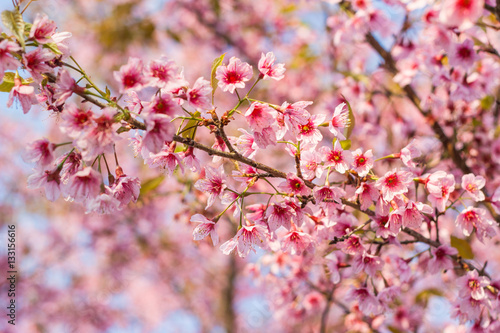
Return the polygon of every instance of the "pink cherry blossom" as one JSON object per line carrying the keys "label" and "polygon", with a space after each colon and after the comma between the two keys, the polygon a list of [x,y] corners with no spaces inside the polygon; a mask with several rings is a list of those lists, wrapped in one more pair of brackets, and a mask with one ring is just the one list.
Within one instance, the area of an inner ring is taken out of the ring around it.
{"label": "pink cherry blossom", "polygon": [[484,177],[480,176],[476,176],[472,174],[467,174],[462,177],[461,187],[468,192],[475,201],[482,201],[485,199],[485,195],[481,190],[485,185],[486,182]]}
{"label": "pink cherry blossom", "polygon": [[0,76],[3,78],[5,71],[11,69],[16,69],[22,64],[18,60],[11,55],[11,53],[20,51],[21,49],[19,45],[14,42],[7,39],[3,39],[5,40],[0,41]]}
{"label": "pink cherry blossom", "polygon": [[269,127],[262,129],[262,132],[254,132],[254,138],[255,142],[260,149],[265,149],[270,145],[276,145],[277,137],[277,135],[274,129],[270,127]]}
{"label": "pink cherry blossom", "polygon": [[313,237],[306,233],[296,230],[292,230],[284,236],[281,242],[282,247],[282,251],[286,253],[288,252],[293,255],[300,254],[307,249],[310,248],[314,241]]}
{"label": "pink cherry blossom", "polygon": [[287,193],[291,193],[297,195],[309,195],[311,191],[304,183],[305,182],[296,175],[292,173],[288,173],[287,176],[287,180],[281,183],[279,187],[283,192]]}
{"label": "pink cherry blossom", "polygon": [[217,232],[218,224],[213,221],[208,219],[204,216],[200,214],[196,214],[191,217],[190,221],[193,222],[200,223],[193,231],[193,240],[203,240],[206,236],[210,235],[212,242],[215,247],[219,242],[219,237]]}
{"label": "pink cherry blossom", "polygon": [[145,163],[149,165],[150,168],[154,168],[161,167],[166,171],[168,176],[172,175],[178,165],[182,172],[184,172],[181,155],[175,152],[176,147],[175,143],[170,143],[165,145],[163,149],[159,153],[155,154],[150,153],[149,157],[145,159]]}
{"label": "pink cherry blossom", "polygon": [[205,179],[201,179],[196,182],[194,186],[199,190],[208,194],[209,196],[207,203],[206,209],[214,204],[216,197],[222,197],[222,195],[227,186],[226,185],[226,178],[225,178],[223,166],[222,165],[217,169],[210,166],[205,166]]}
{"label": "pink cherry blossom", "polygon": [[467,272],[467,274],[457,279],[457,283],[459,292],[459,296],[466,299],[470,297],[477,300],[485,299],[487,296],[484,287],[488,286],[489,284],[488,278],[479,275],[476,269],[471,271]]}
{"label": "pink cherry blossom", "polygon": [[380,190],[383,198],[387,202],[391,201],[396,195],[404,194],[408,192],[408,188],[413,181],[413,175],[409,172],[392,170],[388,172],[376,182],[375,187]]}
{"label": "pink cherry blossom", "polygon": [[286,129],[292,133],[297,134],[302,125],[306,125],[311,117],[309,113],[305,108],[314,103],[310,101],[299,101],[291,104],[284,102],[278,110],[282,112],[283,120]]}
{"label": "pink cherry blossom", "polygon": [[236,150],[244,156],[249,158],[253,158],[256,153],[257,153],[258,147],[254,140],[254,136],[244,129],[240,128],[238,130],[243,134],[238,137],[228,137],[231,143],[236,146]]}
{"label": "pink cherry blossom", "polygon": [[245,88],[245,83],[251,79],[253,75],[252,67],[247,63],[242,62],[241,60],[235,57],[232,57],[229,62],[227,66],[222,65],[217,68],[216,73],[216,79],[219,80],[218,85],[223,91],[228,91],[233,94],[236,88]]}
{"label": "pink cherry blossom", "polygon": [[365,252],[361,254],[357,254],[354,258],[353,266],[354,272],[358,273],[362,271],[373,277],[375,276],[376,272],[381,270],[383,266],[383,262],[381,261],[379,257],[370,254]]}
{"label": "pink cherry blossom", "polygon": [[373,203],[375,201],[379,198],[380,194],[378,193],[380,192],[375,189],[374,184],[368,183],[362,183],[360,187],[356,190],[355,194],[357,195],[361,205],[360,209],[365,210],[370,207]]}
{"label": "pink cherry blossom", "polygon": [[68,154],[64,154],[59,157],[55,164],[58,165],[63,164],[60,174],[62,183],[67,184],[71,176],[82,169],[82,156],[80,153],[73,151]]}
{"label": "pink cherry blossom", "polygon": [[97,213],[101,215],[114,213],[120,210],[120,201],[114,197],[108,187],[106,187],[106,193],[101,193],[97,196],[89,199],[86,203],[86,213],[89,213],[93,212]]}
{"label": "pink cherry blossom", "polygon": [[23,57],[22,62],[33,78],[39,82],[43,79],[42,74],[47,72],[51,74],[52,69],[47,62],[54,59],[55,55],[50,51],[39,46],[38,48],[30,52],[24,54]]}
{"label": "pink cherry blossom", "polygon": [[29,188],[35,189],[39,188],[44,187],[46,196],[48,200],[53,201],[57,200],[61,194],[61,190],[60,186],[61,182],[60,173],[60,169],[55,168],[52,170],[38,171],[34,174],[28,177],[27,183]]}
{"label": "pink cherry blossom", "polygon": [[291,221],[296,215],[296,213],[290,206],[283,202],[279,203],[273,203],[266,209],[265,213],[265,217],[267,220],[268,225],[271,232],[275,232],[279,227],[283,226],[285,229],[290,230],[291,228]]}
{"label": "pink cherry blossom", "polygon": [[500,187],[498,187],[493,194],[491,200],[492,205],[495,210],[499,215],[500,213]]}
{"label": "pink cherry blossom", "polygon": [[362,153],[362,150],[359,148],[352,152],[353,157],[353,161],[352,163],[353,169],[357,172],[360,177],[365,177],[369,172],[373,166],[374,161],[373,158],[373,154],[371,149],[366,151],[365,153]]}
{"label": "pink cherry blossom", "polygon": [[443,171],[436,171],[427,178],[426,186],[430,194],[428,199],[437,207],[440,212],[444,211],[448,200],[450,195],[455,189],[455,180],[453,176],[454,175],[450,175]]}
{"label": "pink cherry blossom", "polygon": [[52,42],[51,36],[55,33],[57,27],[55,22],[51,20],[45,15],[41,15],[37,13],[37,15],[30,30],[29,37],[41,44]]}
{"label": "pink cherry blossom", "polygon": [[278,81],[284,78],[285,67],[284,64],[275,64],[275,57],[272,51],[265,54],[267,55],[262,54],[258,64],[258,68],[260,72],[261,77],[264,79],[270,78]]}
{"label": "pink cherry blossom", "polygon": [[23,160],[28,163],[36,163],[38,167],[44,167],[49,165],[54,159],[54,144],[50,143],[48,139],[40,139],[42,140],[37,140],[28,145],[24,154],[23,155]]}
{"label": "pink cherry blossom", "polygon": [[325,160],[324,166],[327,167],[332,166],[338,173],[344,174],[350,167],[353,161],[352,152],[348,150],[343,150],[338,140],[336,140],[332,150],[327,147],[322,147],[318,150],[323,157],[324,162]]}
{"label": "pink cherry blossom", "polygon": [[255,246],[263,248],[266,246],[266,233],[265,229],[261,226],[257,225],[243,225],[239,230],[234,238],[229,240],[220,246],[221,251],[225,254],[230,254],[236,247],[240,257],[246,257],[251,251],[255,251]]}
{"label": "pink cherry blossom", "polygon": [[421,156],[421,151],[417,148],[415,144],[415,140],[412,140],[408,145],[401,149],[399,156],[401,160],[407,167],[411,168],[415,168],[416,166],[415,162],[412,161],[413,159]]}
{"label": "pink cherry blossom", "polygon": [[352,235],[346,240],[337,244],[339,247],[344,253],[352,255],[361,254],[365,252],[365,249],[361,242],[360,238],[356,235]]}
{"label": "pink cherry blossom", "polygon": [[102,178],[100,174],[96,171],[90,167],[86,167],[82,170],[77,172],[71,176],[68,183],[65,187],[64,192],[68,197],[77,202],[83,202],[88,199],[92,199],[99,194],[100,186],[102,182]]}
{"label": "pink cherry blossom", "polygon": [[138,58],[131,57],[126,65],[121,66],[119,71],[113,72],[115,80],[119,83],[120,87],[120,92],[123,93],[133,89],[136,90],[140,90],[146,82],[146,78],[143,72],[144,68],[142,60]]}
{"label": "pink cherry blossom", "polygon": [[119,209],[123,208],[130,202],[136,202],[138,198],[140,193],[141,183],[138,177],[130,177],[124,174],[121,174],[116,181],[116,182],[112,188],[113,197],[119,201]]}
{"label": "pink cherry blossom", "polygon": [[322,161],[321,156],[318,152],[314,151],[308,151],[301,152],[301,170],[303,175],[306,179],[311,180],[315,178],[320,178],[324,170],[323,166],[321,164]]}
{"label": "pink cherry blossom", "polygon": [[466,69],[473,66],[478,58],[474,49],[474,42],[470,39],[466,39],[463,43],[459,44],[455,44],[448,54],[449,60],[450,65],[455,67],[460,66]]}
{"label": "pink cherry blossom", "polygon": [[179,154],[185,166],[194,172],[198,172],[202,170],[200,162],[196,156],[195,156],[193,147],[189,147],[185,150],[187,151],[182,152]]}
{"label": "pink cherry blossom", "polygon": [[82,108],[78,108],[75,104],[70,103],[65,106],[64,110],[61,115],[62,121],[61,126],[61,130],[72,138],[78,138],[88,127],[92,126],[93,112],[90,110]]}
{"label": "pink cherry blossom", "polygon": [[456,225],[461,228],[465,236],[470,236],[473,230],[476,230],[476,234],[478,238],[478,240],[484,243],[484,237],[490,238],[496,235],[496,231],[492,227],[494,223],[491,219],[488,218],[485,210],[481,208],[468,207],[460,213],[457,217],[456,221]]}
{"label": "pink cherry blossom", "polygon": [[452,255],[457,255],[458,251],[454,248],[450,247],[446,245],[442,245],[438,247],[431,249],[432,257],[428,263],[427,269],[431,274],[435,274],[443,270],[453,269],[454,266],[453,261],[450,257]]}
{"label": "pink cherry blossom", "polygon": [[151,101],[144,110],[145,115],[151,113],[158,114],[163,114],[171,117],[175,117],[178,106],[177,103],[173,99],[170,93],[161,92],[160,90],[160,94],[156,94],[153,96]]}
{"label": "pink cherry blossom", "polygon": [[19,101],[23,110],[24,115],[30,111],[32,105],[36,104],[36,100],[34,92],[34,87],[32,86],[22,84],[22,80],[19,78],[15,78],[15,86],[11,89],[7,103],[7,107],[11,107],[15,99]]}
{"label": "pink cherry blossom", "polygon": [[260,132],[267,128],[274,123],[274,119],[277,112],[272,108],[266,104],[261,103],[257,102],[253,102],[246,111],[244,115],[247,122],[251,129],[255,131]]}
{"label": "pink cherry blossom", "polygon": [[322,124],[325,118],[325,115],[314,115],[309,118],[308,123],[299,126],[297,138],[298,140],[315,145],[321,141],[324,138],[318,128],[319,125]]}
{"label": "pink cherry blossom", "polygon": [[93,158],[102,153],[113,153],[113,146],[115,142],[121,139],[116,132],[120,125],[115,122],[114,116],[116,111],[111,107],[102,109],[100,116],[93,115],[92,123],[79,138],[77,141],[77,145],[82,149],[82,156],[87,159]]}
{"label": "pink cherry blossom", "polygon": [[463,30],[469,28],[474,25],[477,20],[481,15],[484,9],[484,0],[445,0],[442,4],[443,7],[440,13],[439,18],[443,23],[450,26],[454,26],[458,27]]}
{"label": "pink cherry blossom", "polygon": [[428,205],[418,202],[408,201],[404,206],[400,206],[397,211],[402,217],[403,226],[415,229],[419,228],[423,221],[422,213],[428,214],[432,214],[433,212],[432,208]]}
{"label": "pink cherry blossom", "polygon": [[175,64],[174,60],[169,60],[166,56],[162,56],[160,59],[151,61],[146,68],[146,72],[149,77],[149,84],[159,88],[164,89],[168,91],[172,91],[179,88],[183,86],[187,86],[187,82],[184,78],[181,68]]}
{"label": "pink cherry blossom", "polygon": [[375,315],[380,313],[382,309],[381,305],[375,296],[370,293],[367,288],[351,288],[348,293],[346,297],[347,301],[357,301],[360,311],[367,315]]}
{"label": "pink cherry blossom", "polygon": [[188,89],[186,93],[188,103],[194,108],[201,113],[203,117],[208,117],[208,111],[213,109],[211,101],[211,97],[212,89],[209,81],[205,80],[203,77],[199,77],[195,82],[192,88]]}
{"label": "pink cherry blossom", "polygon": [[345,140],[346,138],[342,132],[344,129],[350,125],[349,115],[349,111],[346,103],[340,103],[335,109],[333,114],[332,119],[329,123],[329,129],[332,134],[340,140]]}
{"label": "pink cherry blossom", "polygon": [[162,149],[166,141],[172,141],[175,131],[175,127],[171,124],[170,117],[160,114],[151,114],[146,117],[145,121],[147,128],[146,134],[144,135],[143,142],[144,146],[152,152],[157,153]]}
{"label": "pink cherry blossom", "polygon": [[477,300],[471,297],[464,299],[458,298],[455,303],[455,308],[453,309],[452,316],[457,318],[463,323],[470,321],[479,319],[483,310],[483,306],[485,302],[484,300]]}
{"label": "pink cherry blossom", "polygon": [[75,81],[67,70],[63,70],[59,72],[57,83],[57,91],[54,97],[56,100],[55,105],[58,106],[62,105],[73,93],[74,91],[81,92],[84,90],[80,86],[79,88]]}

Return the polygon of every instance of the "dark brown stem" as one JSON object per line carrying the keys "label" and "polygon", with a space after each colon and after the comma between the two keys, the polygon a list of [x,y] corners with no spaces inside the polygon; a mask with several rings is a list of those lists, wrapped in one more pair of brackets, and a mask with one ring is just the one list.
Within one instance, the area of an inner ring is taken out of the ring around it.
{"label": "dark brown stem", "polygon": [[329,245],[334,244],[336,244],[340,242],[342,242],[346,240],[355,233],[361,230],[372,221],[370,218],[369,220],[360,225],[356,228],[352,230],[352,231],[341,237],[340,238],[334,237],[334,240],[330,241]]}
{"label": "dark brown stem", "polygon": [[326,296],[326,302],[325,307],[322,313],[321,318],[320,333],[325,333],[327,332],[326,328],[327,328],[328,315],[330,310],[333,296],[333,293],[335,289],[331,289],[333,290]]}

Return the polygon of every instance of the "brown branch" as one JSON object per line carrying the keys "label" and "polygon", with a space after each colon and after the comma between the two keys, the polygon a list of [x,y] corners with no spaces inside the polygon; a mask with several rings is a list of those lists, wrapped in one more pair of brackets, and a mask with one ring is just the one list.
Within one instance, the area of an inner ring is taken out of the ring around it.
{"label": "brown branch", "polygon": [[356,228],[352,230],[352,231],[341,237],[340,238],[334,237],[334,239],[329,243],[330,245],[345,241],[346,240],[355,233],[361,230],[372,221],[370,218],[369,220],[360,225]]}
{"label": "brown branch", "polygon": [[484,5],[484,8],[496,16],[497,20],[500,21],[500,0],[496,0],[496,6],[492,6],[487,4]]}
{"label": "brown branch", "polygon": [[325,333],[327,332],[326,327],[327,327],[328,315],[329,314],[332,302],[333,295],[335,288],[333,288],[331,292],[327,295],[326,296],[326,301],[325,308],[323,311],[321,316],[320,333]]}

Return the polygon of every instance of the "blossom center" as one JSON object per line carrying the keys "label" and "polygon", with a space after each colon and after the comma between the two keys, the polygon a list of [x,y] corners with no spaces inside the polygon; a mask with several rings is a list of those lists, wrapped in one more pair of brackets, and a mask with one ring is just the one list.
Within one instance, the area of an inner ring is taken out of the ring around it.
{"label": "blossom center", "polygon": [[388,176],[385,181],[386,186],[393,188],[397,186],[399,182],[397,174],[393,174],[389,176]]}
{"label": "blossom center", "polygon": [[232,84],[237,83],[241,81],[241,78],[239,74],[231,71],[226,74],[226,82],[230,84]]}
{"label": "blossom center", "polygon": [[458,54],[462,59],[467,59],[471,57],[471,52],[469,48],[463,47],[458,49]]}
{"label": "blossom center", "polygon": [[479,284],[477,280],[469,280],[469,283],[468,284],[470,289],[474,290],[479,288]]}
{"label": "blossom center", "polygon": [[131,75],[125,75],[123,79],[123,83],[125,87],[133,87],[137,82],[137,80],[135,76]]}

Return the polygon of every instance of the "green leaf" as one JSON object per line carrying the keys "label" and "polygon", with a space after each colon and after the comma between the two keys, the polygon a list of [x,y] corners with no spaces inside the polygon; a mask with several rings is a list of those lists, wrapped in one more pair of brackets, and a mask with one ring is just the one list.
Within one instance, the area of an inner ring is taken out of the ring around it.
{"label": "green leaf", "polygon": [[14,84],[15,73],[11,72],[6,72],[4,75],[2,82],[0,85],[0,91],[3,92],[10,92],[13,87],[14,87],[15,83]]}
{"label": "green leaf", "polygon": [[131,130],[131,128],[122,126],[121,127],[117,129],[116,133],[121,134],[119,133],[127,132]]}
{"label": "green leaf", "polygon": [[435,288],[430,288],[420,292],[416,295],[415,300],[416,303],[421,304],[425,307],[432,295],[433,296],[443,296],[443,294],[439,289]]}
{"label": "green leaf", "polygon": [[11,31],[11,32],[17,39],[19,43],[24,50],[25,46],[24,34],[25,30],[25,24],[21,15],[18,9],[14,9],[16,10],[10,11],[6,10],[1,13],[1,19],[4,26]]}
{"label": "green leaf", "polygon": [[58,46],[54,43],[45,43],[47,44],[43,44],[43,47],[51,50],[54,54],[59,55],[63,54],[62,53],[58,48]]}
{"label": "green leaf", "polygon": [[[181,137],[182,135],[182,137],[194,139],[194,135],[197,127],[195,126],[199,123],[198,122],[197,120],[190,119],[187,123],[182,129]],[[200,117],[200,115],[201,115],[199,111],[197,111],[192,115],[195,117]]]}
{"label": "green leaf", "polygon": [[344,137],[345,135],[346,139],[349,139],[351,135],[355,125],[355,120],[353,112],[349,102],[346,100],[344,96],[342,96],[344,99],[348,107],[349,113],[348,120],[349,118],[349,124],[347,128],[345,128],[344,133]]}
{"label": "green leaf", "polygon": [[143,196],[159,187],[165,178],[166,177],[162,175],[148,180],[141,184],[140,195],[141,196]]}
{"label": "green leaf", "polygon": [[218,81],[215,76],[216,76],[216,72],[217,68],[221,65],[223,60],[224,60],[225,54],[225,53],[219,57],[214,60],[213,63],[211,71],[211,77],[210,81],[212,89],[212,104],[214,101],[214,97],[215,91],[217,88]]}
{"label": "green leaf", "polygon": [[458,238],[453,236],[450,237],[451,242],[451,246],[457,249],[459,253],[460,256],[465,259],[473,259],[474,255],[471,247],[467,240]]}
{"label": "green leaf", "polygon": [[340,144],[343,150],[347,150],[351,148],[351,140],[349,139],[345,140],[340,141]]}
{"label": "green leaf", "polygon": [[495,98],[493,96],[489,95],[488,95],[481,99],[480,104],[482,109],[484,110],[488,110],[492,107],[495,102]]}

